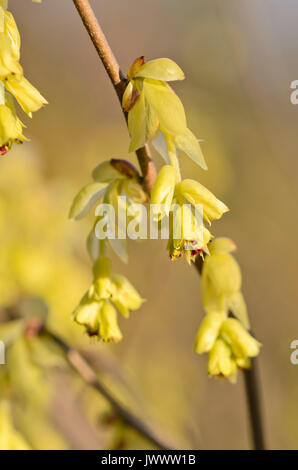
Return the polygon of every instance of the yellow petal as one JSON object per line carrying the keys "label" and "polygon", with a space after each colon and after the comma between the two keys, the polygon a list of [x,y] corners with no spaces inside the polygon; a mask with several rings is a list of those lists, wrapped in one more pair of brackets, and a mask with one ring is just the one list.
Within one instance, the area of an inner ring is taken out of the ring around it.
{"label": "yellow petal", "polygon": [[144,301],[134,287],[125,276],[116,273],[112,273],[111,278],[115,286],[115,292],[112,299],[115,304],[119,309],[124,316],[128,316],[127,313],[131,310],[138,310]]}
{"label": "yellow petal", "polygon": [[92,176],[95,181],[100,182],[109,182],[113,180],[113,179],[124,178],[125,176],[120,173],[111,163],[110,161],[106,161],[96,166],[92,173]]}
{"label": "yellow petal", "polygon": [[238,248],[237,247],[234,241],[226,237],[219,237],[215,239],[214,239],[210,245],[209,244],[209,248],[210,254],[223,254],[230,253],[236,250]]}
{"label": "yellow petal", "polygon": [[242,294],[240,290],[231,295],[227,298],[227,306],[228,308],[238,320],[240,320],[246,329],[249,329],[250,327],[249,317],[248,316],[246,303]]}
{"label": "yellow petal", "polygon": [[175,188],[176,180],[176,171],[172,166],[168,165],[164,165],[159,172],[157,177],[153,188],[151,194],[151,204],[158,206],[163,205],[162,210],[163,210],[162,214],[167,215],[169,214],[170,209],[172,202]]}
{"label": "yellow petal", "polygon": [[202,321],[196,337],[194,349],[198,354],[203,354],[201,353],[209,352],[212,348],[219,334],[220,328],[222,323],[226,316],[222,313],[214,312],[206,314]]}
{"label": "yellow petal", "polygon": [[134,105],[128,113],[128,127],[131,138],[129,149],[129,152],[133,152],[140,148],[145,144],[146,136],[145,137],[146,131],[146,112],[144,94],[142,91]]}
{"label": "yellow petal", "polygon": [[242,279],[240,268],[237,262],[233,256],[229,254],[217,254],[215,255],[207,256],[204,262],[202,271],[208,276],[212,283],[214,287],[216,294],[219,295],[223,294],[223,295],[227,296],[239,291],[241,287],[241,277]]}
{"label": "yellow petal", "polygon": [[43,105],[47,104],[47,102],[43,96],[39,92],[25,77],[9,76],[8,80],[5,83],[6,89],[12,94],[13,94],[24,111],[30,116],[32,112],[39,110]]}
{"label": "yellow petal", "polygon": [[69,219],[75,219],[77,220],[83,217],[89,213],[92,207],[95,203],[97,201],[101,198],[104,192],[107,187],[107,183],[99,182],[91,183],[82,188],[76,196],[72,204],[69,215]]}
{"label": "yellow petal", "polygon": [[187,154],[191,159],[205,170],[209,169],[206,164],[205,159],[200,146],[199,142],[194,135],[189,129],[185,129],[187,130],[182,134],[176,135],[174,140],[176,145],[179,149]]}
{"label": "yellow petal", "polygon": [[148,106],[153,107],[158,116],[161,128],[170,134],[183,134],[186,129],[186,119],[183,106],[177,95],[170,89],[168,85],[163,82],[150,79],[144,79],[143,86],[143,93],[144,93],[146,102],[148,102]]}
{"label": "yellow petal", "polygon": [[181,80],[185,78],[184,74],[180,67],[176,63],[170,59],[166,58],[160,58],[158,59],[152,60],[146,63],[140,67],[138,71],[134,75],[134,77],[152,78],[153,79],[166,81]]}
{"label": "yellow petal", "polygon": [[108,342],[119,342],[123,337],[118,325],[117,318],[117,313],[114,307],[107,301],[105,301],[102,308],[100,315],[99,335],[103,341]]}

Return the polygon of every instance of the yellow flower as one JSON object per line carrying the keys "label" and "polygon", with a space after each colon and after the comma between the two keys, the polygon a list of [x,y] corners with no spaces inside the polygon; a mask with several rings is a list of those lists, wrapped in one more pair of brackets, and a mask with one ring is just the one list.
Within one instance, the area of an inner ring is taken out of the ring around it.
{"label": "yellow flower", "polygon": [[249,328],[249,322],[246,305],[241,290],[242,278],[240,268],[236,260],[230,253],[237,248],[232,240],[223,237],[213,240],[208,246],[210,255],[205,257],[202,269],[202,280],[201,284],[203,304],[206,312],[217,311],[223,311],[227,313],[230,310],[243,324],[247,328]]}
{"label": "yellow flower", "polygon": [[210,232],[204,226],[202,222],[202,218],[200,213],[187,205],[183,204],[174,204],[170,216],[170,229],[168,245],[169,255],[171,260],[175,260],[182,257],[184,252],[186,260],[189,264],[196,259],[197,254],[202,254],[207,248],[207,246],[212,236]]}
{"label": "yellow flower", "polygon": [[44,105],[49,103],[45,99],[39,92],[24,76],[20,76],[10,75],[5,82],[6,89],[15,97],[22,108],[30,117],[32,117],[32,113],[37,111]]}
{"label": "yellow flower", "polygon": [[208,252],[207,246],[212,237],[211,233],[203,226],[203,216],[209,222],[214,219],[219,219],[228,209],[226,205],[215,197],[209,190],[195,181],[191,180],[185,180],[177,183],[178,178],[177,169],[170,165],[164,165],[158,174],[151,195],[151,209],[153,212],[153,220],[159,221],[165,216],[169,217],[169,224],[170,228],[168,248],[172,260],[179,258],[185,253],[187,262],[190,263],[199,253]]}
{"label": "yellow flower", "polygon": [[208,352],[208,360],[207,367],[208,375],[213,376],[221,376],[228,377],[232,382],[236,382],[237,369],[250,368],[250,358],[258,355],[260,350],[260,343],[251,336],[237,319],[232,318],[228,318],[224,312],[214,312],[206,314],[199,328],[196,338],[194,349],[198,354]]}
{"label": "yellow flower", "polygon": [[177,64],[170,59],[162,58],[145,63],[144,57],[139,57],[132,65],[127,73],[128,84],[123,96],[122,105],[124,110],[128,112],[128,125],[131,138],[129,151],[134,151],[141,147],[149,140],[154,138],[153,143],[158,151],[165,159],[168,164],[174,157],[172,153],[176,153],[177,149],[183,151],[197,163],[205,169],[207,168],[199,143],[187,126],[184,109],[180,100],[166,82],[185,79],[183,72]]}
{"label": "yellow flower", "polygon": [[232,350],[235,357],[240,359],[244,359],[248,357],[254,357],[258,355],[260,350],[260,343],[252,337],[237,319],[231,318],[227,318],[223,323],[221,327],[221,335],[224,339],[231,347]]}
{"label": "yellow flower", "polygon": [[3,155],[8,151],[11,146],[13,142],[21,143],[25,140],[27,140],[22,133],[22,130],[24,126],[17,116],[16,117],[15,109],[11,101],[7,99],[5,104],[0,105],[0,154]]}
{"label": "yellow flower", "polygon": [[93,282],[89,289],[82,299],[80,303],[73,313],[74,320],[79,324],[84,325],[87,333],[91,336],[97,336],[105,342],[116,342],[122,340],[122,335],[117,322],[117,314],[115,306],[124,317],[128,317],[131,310],[137,310],[142,305],[143,300],[136,290],[126,278],[119,274],[111,272],[110,260],[102,255],[94,264],[93,272],[94,276]]}
{"label": "yellow flower", "polygon": [[151,205],[155,205],[158,214],[158,218],[162,218],[166,215],[168,216],[173,202],[173,198],[176,185],[176,174],[175,170],[172,166],[168,165],[164,165],[161,169],[158,174],[153,188],[151,194]]}
{"label": "yellow flower", "polygon": [[[100,211],[100,203],[109,204],[114,213],[107,213],[105,217],[99,214],[89,235],[87,243],[89,253],[92,259],[95,260],[99,257],[99,247],[100,241],[96,236],[96,228],[99,221],[106,221],[107,229],[114,233],[116,237],[110,237],[109,242],[115,252],[121,259],[124,263],[128,261],[127,241],[126,236],[127,214],[131,205],[135,203],[143,203],[147,201],[147,197],[140,183],[140,176],[138,172],[128,161],[114,159],[110,161],[102,163],[95,168],[92,174],[94,181],[81,189],[74,199],[70,211],[69,218],[77,220],[87,215],[96,202],[98,204],[96,212]],[[122,197],[120,196],[125,196],[125,201]]]}

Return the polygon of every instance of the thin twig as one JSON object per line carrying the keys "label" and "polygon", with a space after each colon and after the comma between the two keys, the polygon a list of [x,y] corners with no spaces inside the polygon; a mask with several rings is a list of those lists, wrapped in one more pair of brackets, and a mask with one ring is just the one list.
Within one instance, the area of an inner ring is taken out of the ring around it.
{"label": "thin twig", "polygon": [[[258,359],[254,358],[252,361],[250,370],[244,369],[245,386],[247,399],[248,411],[250,418],[251,432],[254,450],[266,450],[265,441],[262,410],[261,390],[258,372]],[[203,261],[201,256],[197,256],[194,265],[200,275],[203,267]]]}
{"label": "thin twig", "polygon": [[165,450],[173,449],[173,447],[164,442],[160,437],[158,437],[148,424],[129,410],[116,398],[112,394],[100,380],[88,360],[80,353],[69,345],[59,337],[54,334],[50,331],[46,329],[46,333],[64,350],[71,365],[84,381],[99,392],[108,402],[122,419],[144,437],[149,440],[152,444],[160,449]]}
{"label": "thin twig", "polygon": [[[120,68],[119,64],[115,57],[92,9],[88,0],[73,0],[78,12],[87,31],[98,54],[114,87],[121,104],[123,95],[126,85],[126,79]],[[137,156],[142,173],[142,183],[145,190],[150,193],[156,177],[156,171],[154,163],[147,145],[144,146],[136,151]],[[124,112],[126,120],[127,120],[127,116]]]}

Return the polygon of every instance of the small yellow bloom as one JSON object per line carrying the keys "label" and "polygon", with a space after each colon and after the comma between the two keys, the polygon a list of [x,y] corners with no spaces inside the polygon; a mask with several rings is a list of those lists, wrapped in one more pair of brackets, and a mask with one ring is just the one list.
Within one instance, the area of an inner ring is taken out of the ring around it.
{"label": "small yellow bloom", "polygon": [[94,264],[93,271],[94,277],[93,282],[88,290],[73,313],[74,320],[79,324],[84,325],[89,336],[97,336],[104,341],[109,342],[116,342],[122,340],[122,335],[117,322],[117,314],[115,306],[124,317],[128,317],[131,310],[136,310],[142,305],[143,300],[129,281],[122,275],[112,272],[109,259],[101,255]]}
{"label": "small yellow bloom", "polygon": [[207,169],[205,161],[198,142],[192,132],[188,129],[183,105],[178,97],[166,82],[184,79],[184,73],[176,63],[166,58],[156,59],[146,63],[143,56],[134,61],[127,74],[128,84],[123,95],[122,104],[123,108],[128,114],[128,126],[131,137],[129,151],[135,151],[152,138],[156,149],[165,159],[168,164],[173,158],[172,151],[180,150],[184,152],[203,168]]}

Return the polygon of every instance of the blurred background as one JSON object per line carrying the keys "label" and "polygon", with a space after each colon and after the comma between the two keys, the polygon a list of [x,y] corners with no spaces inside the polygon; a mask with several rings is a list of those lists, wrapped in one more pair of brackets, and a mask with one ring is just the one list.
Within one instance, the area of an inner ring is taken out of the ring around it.
{"label": "blurred background", "polygon": [[[199,275],[183,261],[169,262],[164,241],[130,244],[130,264],[124,265],[111,253],[114,269],[126,275],[148,301],[127,320],[120,320],[125,339],[118,345],[103,345],[86,339],[81,328],[72,324],[71,313],[91,281],[91,266],[85,250],[85,241],[92,219],[75,223],[67,220],[69,207],[77,190],[89,182],[92,169],[101,161],[112,158],[127,158],[136,165],[136,156],[127,153],[129,138],[117,98],[71,0],[44,0],[40,6],[29,1],[9,0],[9,8],[15,16],[22,38],[22,63],[27,77],[50,103],[31,120],[23,116],[31,142],[11,150],[0,162],[1,240],[6,240],[1,251],[1,304],[6,304],[25,291],[44,298],[50,308],[52,326],[67,338],[75,341],[91,355],[106,379],[123,400],[127,393],[136,411],[145,411],[159,431],[173,440],[178,448],[219,449],[249,448],[249,430],[243,379],[240,373],[236,386],[224,380],[207,379],[205,357],[195,355],[191,349],[202,314]],[[212,227],[214,234],[232,237],[238,246],[237,256],[243,272],[243,287],[254,333],[263,345],[260,362],[267,439],[269,448],[298,448],[298,367],[290,363],[290,342],[298,338],[297,235],[298,108],[290,103],[290,83],[297,78],[298,5],[295,0],[188,0],[184,2],[177,0],[92,0],[92,5],[124,72],[139,55],[147,58],[170,57],[185,71],[186,81],[172,84],[184,103],[190,128],[200,140],[210,170],[206,173],[182,155],[182,173],[203,183],[230,207],[231,211]],[[81,384],[74,384],[75,395],[70,394],[67,379],[57,372],[53,378],[55,386],[52,408],[52,427],[62,436],[40,442],[36,437],[26,437],[38,447],[101,448],[107,446],[106,430],[97,415],[106,405],[90,392],[84,392]],[[150,446],[131,435],[128,448]],[[13,244],[14,256],[9,260],[7,246]],[[27,422],[38,424],[40,417],[36,414]],[[157,167],[163,163],[156,154]]]}

